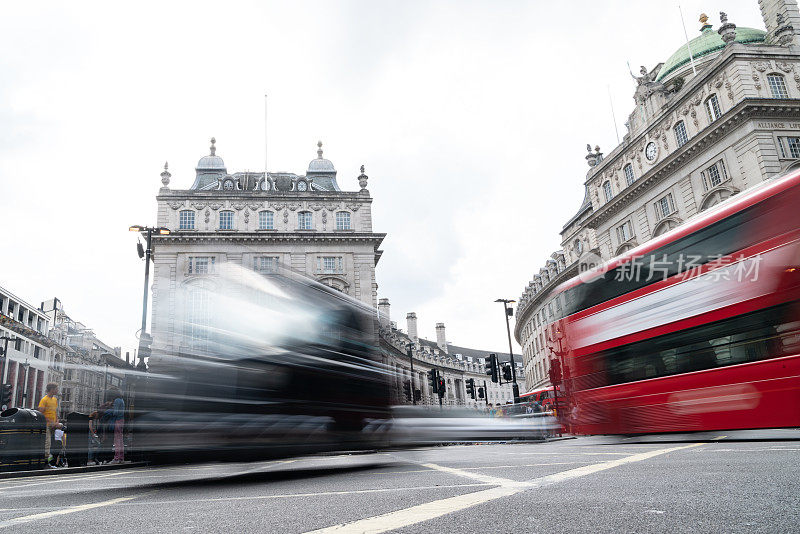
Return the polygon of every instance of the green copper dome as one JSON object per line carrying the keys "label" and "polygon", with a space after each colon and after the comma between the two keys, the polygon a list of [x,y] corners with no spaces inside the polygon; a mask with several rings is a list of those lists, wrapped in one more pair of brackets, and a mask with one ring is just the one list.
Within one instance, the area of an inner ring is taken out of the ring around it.
{"label": "green copper dome", "polygon": [[[724,48],[725,44],[720,35],[708,25],[703,28],[701,35],[690,41],[689,45],[691,49],[693,58],[696,60]],[[687,45],[683,45],[666,61],[656,77],[656,81],[660,81],[669,74],[690,62],[690,58]],[[735,43],[761,43],[765,41],[766,32],[761,30],[743,27],[737,27],[736,32]]]}

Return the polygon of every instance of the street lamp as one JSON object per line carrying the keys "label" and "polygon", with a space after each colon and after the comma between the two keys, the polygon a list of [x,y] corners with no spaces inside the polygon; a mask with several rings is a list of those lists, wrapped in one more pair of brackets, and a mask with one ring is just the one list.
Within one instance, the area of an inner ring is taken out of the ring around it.
{"label": "street lamp", "polygon": [[139,257],[145,257],[145,273],[143,295],[143,304],[141,330],[138,353],[140,360],[137,368],[142,371],[146,370],[145,357],[149,356],[152,337],[146,333],[146,325],[148,294],[149,278],[149,268],[152,252],[152,236],[154,233],[158,235],[168,235],[171,233],[169,229],[164,227],[148,227],[137,225],[129,226],[129,231],[142,233],[146,232],[146,250],[142,250],[141,243],[137,245]]}
{"label": "street lamp", "polygon": [[513,309],[508,305],[516,302],[515,300],[503,299],[496,299],[495,303],[503,303],[504,307],[504,313],[507,329],[509,347],[510,361],[512,370],[513,392],[515,404],[519,399],[519,387],[517,383],[515,363],[514,361],[513,350],[510,332],[509,316],[513,315]]}

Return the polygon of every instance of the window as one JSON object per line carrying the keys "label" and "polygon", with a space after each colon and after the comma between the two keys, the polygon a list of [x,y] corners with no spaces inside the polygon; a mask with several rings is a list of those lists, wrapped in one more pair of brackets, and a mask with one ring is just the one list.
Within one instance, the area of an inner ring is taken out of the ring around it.
{"label": "window", "polygon": [[610,182],[606,181],[607,182],[604,182],[602,187],[604,193],[605,201],[608,202],[613,198],[613,195]]}
{"label": "window", "polygon": [[311,212],[298,212],[298,229],[303,230],[312,230],[312,216]]}
{"label": "window", "polygon": [[[692,328],[619,347],[595,355],[594,369],[605,369],[609,385],[678,374],[773,358],[793,353],[792,348],[796,348],[798,331],[797,324],[786,321],[791,311],[782,305]],[[603,376],[602,371],[594,376]]]}
{"label": "window", "polygon": [[781,154],[781,158],[800,158],[800,137],[779,137],[779,146]]}
{"label": "window", "polygon": [[215,257],[204,256],[202,257],[189,257],[188,266],[188,274],[208,274],[214,272],[215,261]]}
{"label": "window", "polygon": [[723,161],[721,159],[701,173],[705,190],[707,191],[719,185],[728,179],[726,169]]}
{"label": "window", "polygon": [[675,210],[673,198],[671,193],[669,193],[654,203],[657,218],[658,220],[662,219],[672,214]]}
{"label": "window", "polygon": [[343,271],[343,258],[340,256],[324,256],[318,258],[318,272],[322,274],[341,274]]}
{"label": "window", "polygon": [[581,240],[577,238],[574,242],[574,248],[577,255],[581,255],[583,252],[583,244]]}
{"label": "window", "polygon": [[712,122],[716,120],[721,116],[721,112],[717,96],[713,95],[706,100],[706,105],[709,121]]}
{"label": "window", "polygon": [[783,75],[777,74],[767,74],[767,80],[772,98],[788,98],[788,94]]}
{"label": "window", "polygon": [[631,164],[627,164],[624,168],[624,172],[626,180],[626,183],[629,187],[635,181],[635,177],[632,165]]}
{"label": "window", "polygon": [[679,121],[674,127],[674,131],[677,147],[679,148],[688,142],[688,137],[684,121]]}
{"label": "window", "polygon": [[201,349],[206,348],[211,335],[211,331],[209,327],[211,323],[211,309],[209,293],[202,289],[194,289],[188,294],[187,305],[187,310],[186,333],[193,348]]}
{"label": "window", "polygon": [[258,215],[258,230],[270,230],[274,229],[274,213],[271,211],[260,211]]}
{"label": "window", "polygon": [[632,225],[630,221],[625,221],[622,225],[618,226],[616,230],[619,243],[623,243],[629,241],[633,236],[633,232]]}
{"label": "window", "polygon": [[219,218],[219,230],[232,230],[234,221],[234,215],[233,211],[221,211]]}
{"label": "window", "polygon": [[279,257],[263,256],[258,257],[254,257],[254,270],[261,273],[271,273],[276,272],[279,260]]}
{"label": "window", "polygon": [[191,210],[184,210],[179,212],[179,230],[190,230],[195,229],[195,212]]}
{"label": "window", "polygon": [[336,212],[336,230],[347,230],[351,229],[350,222],[351,216],[349,212],[344,211]]}

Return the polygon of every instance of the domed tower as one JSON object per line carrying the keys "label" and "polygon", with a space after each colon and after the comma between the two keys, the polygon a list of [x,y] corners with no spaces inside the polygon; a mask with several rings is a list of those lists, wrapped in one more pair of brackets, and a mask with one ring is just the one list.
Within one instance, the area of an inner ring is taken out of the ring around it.
{"label": "domed tower", "polygon": [[[692,61],[698,71],[719,56],[727,44],[721,36],[707,21],[708,17],[704,15],[701,18],[702,26],[700,30],[701,35],[693,39],[687,44],[683,45],[665,61],[654,80],[668,86],[668,82],[679,76],[688,79],[692,74]],[[766,31],[745,27],[735,27],[735,36],[734,41],[741,44],[764,43],[766,38]]]}
{"label": "domed tower", "polygon": [[215,138],[211,138],[210,154],[201,158],[198,162],[196,169],[196,178],[190,189],[195,190],[205,190],[217,188],[220,178],[224,177],[227,173],[224,161],[221,157],[216,155]]}
{"label": "domed tower", "polygon": [[317,158],[312,160],[309,164],[306,175],[313,183],[315,189],[330,191],[341,191],[336,181],[336,176],[337,172],[333,164],[330,160],[323,158],[322,141],[318,141]]}

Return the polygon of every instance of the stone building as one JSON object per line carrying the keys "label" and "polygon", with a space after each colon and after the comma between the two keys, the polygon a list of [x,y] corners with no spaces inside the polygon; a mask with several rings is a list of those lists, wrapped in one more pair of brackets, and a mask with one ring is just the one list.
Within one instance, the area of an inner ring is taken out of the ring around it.
{"label": "stone building", "polygon": [[121,357],[121,348],[108,345],[99,339],[93,330],[84,324],[71,318],[64,310],[62,302],[56,297],[42,303],[41,307],[51,326],[48,335],[50,339],[64,356],[63,373],[60,380],[52,380],[60,384],[59,412],[61,416],[73,412],[90,413],[96,410],[104,400],[104,390],[113,385],[125,389],[125,375],[120,373],[120,367],[132,368]]}
{"label": "stone building", "polygon": [[[207,325],[213,321],[213,304],[204,296],[217,285],[219,265],[230,263],[264,273],[286,267],[337,289],[375,308],[377,293],[375,267],[382,253],[379,247],[385,235],[373,232],[371,209],[372,199],[367,188],[368,178],[362,166],[357,179],[359,191],[342,191],[337,180],[337,171],[331,161],[323,157],[322,142],[318,143],[317,157],[310,162],[304,175],[282,172],[228,172],[225,162],[216,152],[215,139],[211,138],[210,153],[199,160],[191,186],[185,189],[170,189],[171,175],[165,165],[158,197],[157,226],[170,228],[172,234],[154,236],[154,264],[152,298],[153,353],[179,353],[205,343],[203,336],[185,330],[193,325]],[[190,319],[180,323],[181,317]]]}
{"label": "stone building", "polygon": [[[435,367],[445,379],[446,393],[443,399],[443,406],[463,406],[481,409],[487,404],[505,404],[514,400],[511,383],[495,384],[485,373],[485,364],[490,352],[452,345],[446,339],[446,330],[443,323],[436,323],[436,341],[427,340],[418,336],[416,312],[407,313],[407,332],[403,332],[391,321],[389,300],[383,297],[378,304],[380,328],[380,347],[384,364],[393,372],[392,399],[395,404],[412,404],[404,392],[404,383],[414,384],[411,389],[420,391],[420,405],[437,406],[440,400],[430,386],[427,373]],[[521,392],[526,390],[520,355],[515,354],[518,384]],[[475,379],[476,399],[472,399],[466,392],[467,379]],[[497,351],[497,355],[502,365],[510,362],[509,354]],[[477,389],[484,386],[484,381],[486,385],[486,398],[478,398]],[[413,357],[414,373],[411,372],[411,361]]]}
{"label": "stone building", "polygon": [[9,338],[8,342],[0,339],[0,347],[7,347],[8,353],[5,358],[0,383],[12,385],[12,393],[10,407],[36,407],[44,392],[45,385],[49,382],[59,382],[63,370],[64,360],[57,344],[48,337],[49,319],[43,311],[34,307],[4,288],[0,287],[0,337]]}
{"label": "stone building", "polygon": [[621,144],[605,155],[587,144],[589,169],[585,179],[585,198],[576,213],[568,219],[561,233],[561,250],[554,253],[526,287],[518,304],[515,337],[523,348],[526,376],[532,389],[548,384],[549,359],[558,339],[548,339],[547,323],[557,310],[558,302],[549,301],[549,291],[564,280],[664,233],[727,198],[800,165],[800,14],[796,0],[759,0],[766,30],[738,27],[720,12],[720,26],[715,30],[703,14],[699,36],[680,46],[669,58],[649,69],[642,66],[634,95],[635,107],[626,124],[628,130]]}

